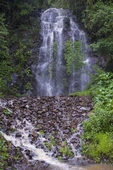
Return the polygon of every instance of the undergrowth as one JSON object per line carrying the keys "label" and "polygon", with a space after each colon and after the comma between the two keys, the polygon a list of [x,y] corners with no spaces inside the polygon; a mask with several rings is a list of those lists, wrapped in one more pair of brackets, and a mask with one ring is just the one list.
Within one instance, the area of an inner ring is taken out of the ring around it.
{"label": "undergrowth", "polygon": [[97,162],[103,161],[105,162],[109,162],[113,163],[113,73],[107,72],[109,73],[102,73],[95,78],[93,82],[93,84],[90,89],[90,94],[92,95],[94,102],[94,107],[93,114],[90,115],[88,120],[84,121],[83,124],[84,129],[83,142],[84,140],[83,149],[83,154],[84,154],[93,159]]}
{"label": "undergrowth", "polygon": [[4,139],[3,138],[1,134],[0,135],[0,170],[3,170],[7,165],[8,167],[7,160],[9,156],[8,151],[8,146]]}

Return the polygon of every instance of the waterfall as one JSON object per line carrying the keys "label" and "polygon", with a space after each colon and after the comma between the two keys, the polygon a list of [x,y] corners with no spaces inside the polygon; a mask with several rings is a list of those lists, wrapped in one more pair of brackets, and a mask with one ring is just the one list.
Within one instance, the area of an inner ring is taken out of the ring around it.
{"label": "waterfall", "polygon": [[[62,9],[50,8],[42,13],[41,20],[41,30],[42,42],[41,46],[39,50],[38,62],[35,67],[35,72],[34,70],[36,85],[35,93],[39,96],[52,96],[67,95],[75,91],[80,91],[84,89],[89,79],[88,70],[89,72],[90,67],[89,50],[88,52],[87,45],[86,36],[84,32],[80,30],[75,20],[76,20],[69,11]],[[85,64],[82,68],[78,70],[72,69],[72,73],[69,75],[67,75],[66,70],[66,63],[64,55],[65,41],[69,40],[73,42],[77,41],[81,41],[82,43],[82,51],[84,56],[83,59],[83,63],[86,63]]]}

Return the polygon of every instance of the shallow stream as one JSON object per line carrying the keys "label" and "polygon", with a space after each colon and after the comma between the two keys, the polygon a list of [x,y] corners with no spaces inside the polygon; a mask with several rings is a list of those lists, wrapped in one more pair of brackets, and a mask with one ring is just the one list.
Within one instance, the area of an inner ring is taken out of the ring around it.
{"label": "shallow stream", "polygon": [[7,100],[0,100],[0,120],[2,120],[0,125],[1,127],[1,133],[7,141],[12,142],[15,147],[19,147],[26,158],[29,162],[34,163],[38,161],[43,162],[44,166],[48,168],[47,170],[113,170],[113,166],[100,164],[90,165],[95,163],[85,158],[81,153],[81,146],[82,142],[80,136],[83,132],[81,124],[83,120],[87,119],[87,116],[93,105],[91,99],[84,97],[42,97],[40,98],[38,97],[33,99],[23,98]]}
{"label": "shallow stream", "polygon": [[[7,141],[10,141],[15,145],[13,146],[20,147],[24,150],[22,151],[25,156],[26,156],[26,151],[27,151],[31,152],[27,155],[32,156],[32,160],[31,161],[29,156],[29,158],[27,157],[28,160],[33,162],[34,161],[38,161],[36,160],[43,161],[51,168],[49,169],[56,170],[113,170],[113,166],[108,165],[104,164],[97,164],[85,166],[79,166],[74,165],[74,166],[64,163],[61,162],[54,158],[50,156],[51,154],[46,152],[42,149],[41,148],[37,148],[35,145],[30,143],[29,140],[28,134],[23,130],[19,132],[23,133],[24,134],[20,137],[22,138],[15,138],[15,136],[9,136],[1,132],[4,137]],[[41,141],[46,140],[42,138]]]}

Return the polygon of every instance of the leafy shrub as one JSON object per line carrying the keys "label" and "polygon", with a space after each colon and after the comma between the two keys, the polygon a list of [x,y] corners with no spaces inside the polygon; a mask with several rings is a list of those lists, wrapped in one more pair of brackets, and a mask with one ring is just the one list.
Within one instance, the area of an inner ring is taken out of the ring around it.
{"label": "leafy shrub", "polygon": [[102,159],[106,159],[104,158],[111,160],[113,159],[113,137],[108,133],[96,133],[93,137],[92,135],[91,143],[87,142],[89,143],[85,143],[87,144],[83,146],[84,152],[85,155],[86,153],[89,157],[93,158],[96,162],[98,162]]}
{"label": "leafy shrub", "polygon": [[[90,157],[91,157],[97,161],[100,161],[100,159],[105,157],[107,159],[112,160],[113,156],[113,138],[111,134],[113,134],[113,73],[108,73],[103,73],[96,77],[94,83],[90,89],[90,91],[94,99],[94,103],[95,103],[93,112],[95,113],[91,115],[90,115],[88,120],[87,120],[83,122],[84,132],[83,138],[85,142],[83,145],[83,153],[84,153]],[[111,150],[111,154],[110,152]]]}
{"label": "leafy shrub", "polygon": [[101,74],[95,78],[94,84],[91,88],[90,90],[93,97],[94,97],[94,101],[96,104],[99,103],[99,105],[104,105],[102,106],[106,108],[105,109],[109,110],[113,109],[113,98],[112,100],[113,92],[113,74],[109,72],[107,73],[105,73]]}
{"label": "leafy shrub", "polygon": [[66,61],[66,64],[67,74],[71,74],[73,70],[74,68],[74,70],[78,70],[82,67],[83,63],[82,61],[83,57],[82,50],[82,46],[81,41],[77,41],[73,42],[69,40],[67,40],[65,44],[64,52],[64,56]]}

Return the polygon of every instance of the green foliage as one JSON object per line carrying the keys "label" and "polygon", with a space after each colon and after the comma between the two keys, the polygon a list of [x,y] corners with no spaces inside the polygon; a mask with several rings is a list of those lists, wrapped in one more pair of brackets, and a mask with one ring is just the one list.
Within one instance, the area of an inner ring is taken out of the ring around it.
{"label": "green foliage", "polygon": [[103,159],[106,159],[104,158],[111,160],[113,159],[113,139],[112,135],[111,135],[108,133],[97,133],[93,136],[92,137],[91,143],[87,142],[89,143],[85,143],[87,144],[83,146],[84,152],[84,154],[86,154],[90,157],[94,159],[96,162],[100,162],[102,158]]}
{"label": "green foliage", "polygon": [[7,144],[3,138],[2,137],[0,133],[0,170],[3,170],[6,165],[7,167],[7,159],[9,156],[8,152],[8,148]]}
{"label": "green foliage", "polygon": [[67,156],[72,157],[74,155],[73,152],[72,152],[70,147],[68,146],[66,141],[64,141],[64,143],[63,141],[59,151],[63,156]]}
{"label": "green foliage", "polygon": [[57,55],[57,42],[54,42],[53,47],[53,54],[55,58]]}
{"label": "green foliage", "polygon": [[[31,54],[30,50],[29,52],[26,45],[26,44],[21,41],[19,43],[18,49],[15,51],[14,56],[15,59],[17,63],[16,72],[20,72],[20,69],[21,71],[23,67],[25,67],[25,65],[29,58]],[[27,73],[25,68],[25,70],[25,72],[28,74],[28,70],[27,69]]]}
{"label": "green foliage", "polygon": [[12,113],[7,109],[6,108],[3,112],[4,115],[10,115]]}
{"label": "green foliage", "polygon": [[52,144],[52,145],[56,145],[56,141],[54,137],[55,136],[50,135],[49,139]]}
{"label": "green foliage", "polygon": [[[99,161],[102,159],[100,158],[105,158],[111,161],[113,157],[113,140],[112,136],[113,132],[113,73],[107,72],[109,73],[102,73],[100,74],[94,79],[92,87],[91,86],[90,91],[94,99],[94,108],[93,112],[95,112],[89,116],[89,119],[83,122],[84,132],[83,139],[85,140],[85,144],[83,146],[83,153],[87,154],[90,158],[91,157],[97,161]],[[111,149],[111,154],[110,152]]]}
{"label": "green foliage", "polygon": [[70,96],[90,96],[91,94],[90,90],[83,90],[85,91],[71,93]]}
{"label": "green foliage", "polygon": [[29,83],[28,81],[25,86],[26,90],[29,90],[31,85],[30,81]]}
{"label": "green foliage", "polygon": [[101,74],[96,77],[94,83],[96,84],[90,88],[91,92],[92,96],[96,97],[94,99],[95,103],[99,103],[100,106],[100,104],[107,108],[104,109],[113,109],[112,103],[113,101],[112,102],[113,90],[113,74],[109,72],[108,73],[106,72],[102,74]]}
{"label": "green foliage", "polygon": [[8,31],[6,27],[5,21],[4,14],[0,14],[0,46],[1,44],[2,46],[1,41],[5,41],[6,42],[4,39],[6,35],[7,36],[8,35]]}
{"label": "green foliage", "polygon": [[39,1],[35,0],[31,1],[27,0],[20,1],[14,0],[13,1],[7,0],[8,1],[2,0],[0,9],[4,14],[5,12],[6,17],[8,21],[9,23],[10,21],[10,26],[12,26],[12,29],[16,27],[18,27],[18,25],[22,25],[21,24],[24,20],[24,24],[29,21],[29,15],[34,9],[41,8],[44,2],[43,0],[37,0]]}
{"label": "green foliage", "polygon": [[27,76],[31,76],[31,70],[28,68],[25,69],[25,73]]}
{"label": "green foliage", "polygon": [[45,132],[44,134],[44,131],[41,130],[40,133],[41,136],[44,136]]}
{"label": "green foliage", "polygon": [[62,157],[60,156],[58,156],[58,160],[61,161],[62,161]]}
{"label": "green foliage", "polygon": [[51,135],[49,138],[49,139],[50,140],[45,142],[45,146],[50,150],[52,149],[52,147],[56,146],[57,143],[54,137],[54,136]]}
{"label": "green foliage", "polygon": [[3,86],[4,88],[4,83],[1,77],[0,79],[0,96],[1,98],[3,94],[2,92]]}
{"label": "green foliage", "polygon": [[1,133],[0,134],[0,170],[10,169],[14,169],[12,170],[16,169],[14,168],[14,164],[18,164],[18,161],[22,160],[22,155],[19,148],[11,149],[13,148],[10,142],[7,142],[3,137]]}
{"label": "green foliage", "polygon": [[[29,69],[28,70],[29,64],[29,59],[31,56],[31,51],[28,49],[31,49],[32,45],[35,41],[37,32],[39,32],[39,26],[35,26],[31,24],[33,16],[32,13],[35,9],[40,8],[41,10],[41,8],[45,2],[43,1],[45,0],[35,0],[31,1],[27,0],[20,1],[14,0],[13,1],[7,0],[8,1],[3,0],[0,4],[0,11],[2,12],[0,15],[0,96],[5,95],[11,94],[15,95],[16,93],[20,92],[20,89],[26,89],[22,91],[24,91],[29,90],[30,84],[31,73]],[[21,85],[17,81],[15,84],[11,83],[12,79],[11,77],[14,73],[18,74],[17,75],[21,82],[22,81]],[[22,88],[19,86],[23,86]],[[27,41],[26,39],[27,36]]]}
{"label": "green foliage", "polygon": [[83,124],[85,131],[85,135],[84,133],[85,138],[90,138],[96,133],[102,132],[103,133],[109,132],[113,132],[113,112],[109,112],[105,110],[98,106],[98,108],[95,108],[94,112],[91,116],[90,114],[89,120],[85,121]]}
{"label": "green foliage", "polygon": [[47,141],[46,140],[45,145],[49,150],[51,150],[53,145],[52,144],[51,142]]}
{"label": "green foliage", "polygon": [[86,6],[86,1],[88,0],[78,0],[80,1],[76,0],[47,0],[47,5],[45,6],[47,9],[48,5],[49,7],[60,8],[69,9],[74,12],[74,13],[77,17],[80,22],[82,14],[82,13]]}
{"label": "green foliage", "polygon": [[8,32],[7,27],[5,23],[5,19],[3,14],[0,14],[0,94],[2,95],[3,92],[6,92],[6,86],[10,80],[9,75],[11,74],[12,70],[11,65],[11,61],[10,59],[8,46],[7,39]]}
{"label": "green foliage", "polygon": [[65,44],[64,51],[64,55],[66,62],[66,64],[67,74],[71,74],[73,70],[74,68],[74,70],[78,70],[82,67],[83,63],[82,61],[83,57],[82,50],[82,46],[81,41],[77,41],[73,42],[69,40],[67,40]]}
{"label": "green foliage", "polygon": [[69,8],[69,2],[68,4],[66,0],[48,0],[47,3],[50,7],[61,8]]}
{"label": "green foliage", "polygon": [[30,4],[26,2],[22,3],[17,4],[17,5],[20,10],[20,16],[24,16],[27,15],[33,11],[34,7]]}
{"label": "green foliage", "polygon": [[98,52],[100,54],[104,54],[104,55],[112,57],[113,55],[113,50],[112,45],[113,47],[113,40],[112,42],[113,36],[113,21],[112,23],[113,15],[113,3],[104,2],[100,0],[93,4],[92,6],[89,4],[84,12],[83,18],[83,22],[89,33],[91,39],[93,43],[92,42],[91,46],[95,52]]}
{"label": "green foliage", "polygon": [[76,128],[72,127],[71,130],[72,133],[75,133],[76,132]]}

